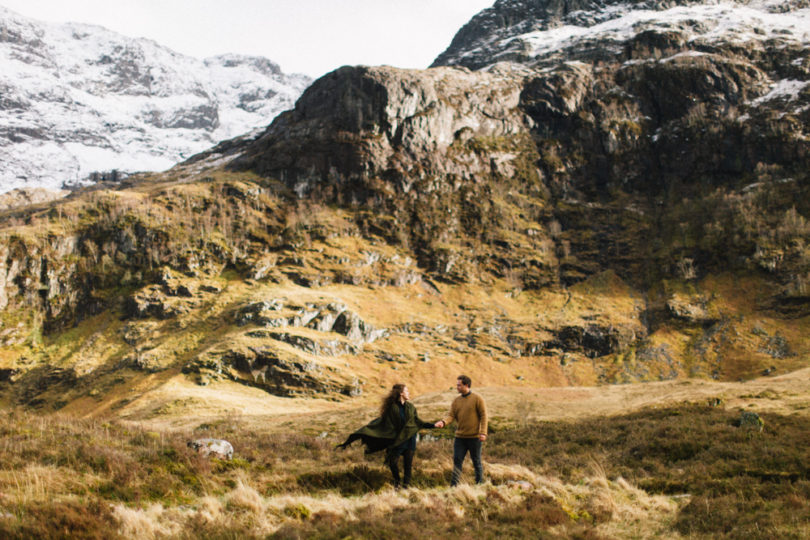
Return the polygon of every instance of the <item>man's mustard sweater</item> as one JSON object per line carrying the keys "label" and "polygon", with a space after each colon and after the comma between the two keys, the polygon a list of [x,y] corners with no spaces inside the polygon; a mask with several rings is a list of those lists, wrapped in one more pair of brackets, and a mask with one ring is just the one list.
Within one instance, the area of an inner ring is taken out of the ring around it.
{"label": "man's mustard sweater", "polygon": [[472,392],[470,392],[465,395],[460,395],[452,402],[449,414],[444,420],[445,426],[455,420],[457,424],[455,435],[458,438],[476,438],[480,435],[487,435],[487,415],[485,403],[482,397]]}

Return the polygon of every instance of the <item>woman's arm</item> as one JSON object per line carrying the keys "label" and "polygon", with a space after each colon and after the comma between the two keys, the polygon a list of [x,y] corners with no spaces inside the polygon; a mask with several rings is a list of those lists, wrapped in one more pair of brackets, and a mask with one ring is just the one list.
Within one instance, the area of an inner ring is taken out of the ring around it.
{"label": "woman's arm", "polygon": [[421,420],[418,416],[418,414],[414,408],[414,416],[416,423],[418,427],[427,429],[431,429],[435,428],[435,422],[426,422]]}

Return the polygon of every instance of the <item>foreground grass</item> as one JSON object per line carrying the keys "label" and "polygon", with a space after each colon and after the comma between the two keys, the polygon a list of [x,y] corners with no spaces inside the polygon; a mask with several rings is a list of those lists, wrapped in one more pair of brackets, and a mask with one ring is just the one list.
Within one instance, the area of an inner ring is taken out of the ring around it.
{"label": "foreground grass", "polygon": [[574,482],[583,475],[589,461],[599,463],[608,478],[621,477],[649,493],[680,495],[689,495],[689,501],[679,513],[673,529],[681,534],[723,538],[807,538],[810,533],[810,419],[802,415],[763,415],[767,424],[761,433],[738,428],[739,410],[725,410],[700,404],[684,404],[676,407],[646,410],[625,416],[574,423],[546,423],[499,434],[488,450],[491,459],[509,463],[520,463],[542,474],[558,473],[563,481]]}
{"label": "foreground grass", "polygon": [[[485,452],[488,484],[449,489],[451,441],[447,439],[419,443],[413,489],[394,492],[379,458],[365,461],[359,448],[337,453],[332,449],[340,435],[274,434],[248,429],[237,418],[200,426],[192,432],[150,432],[131,425],[11,412],[0,418],[0,538],[322,538],[453,537],[473,534],[480,537],[599,538],[633,537],[742,538],[803,538],[810,535],[810,420],[804,416],[766,415],[763,432],[747,431],[734,425],[740,411],[687,403],[620,416],[575,422],[540,423],[500,429],[496,422]],[[184,445],[190,437],[219,436],[233,441],[237,456],[229,462],[201,459]]]}

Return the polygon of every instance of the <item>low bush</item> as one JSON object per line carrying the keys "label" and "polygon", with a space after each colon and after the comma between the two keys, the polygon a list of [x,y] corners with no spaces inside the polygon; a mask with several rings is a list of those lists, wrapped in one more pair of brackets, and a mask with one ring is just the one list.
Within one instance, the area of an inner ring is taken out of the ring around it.
{"label": "low bush", "polygon": [[0,538],[28,540],[35,538],[39,540],[64,539],[109,540],[118,538],[117,524],[113,518],[110,505],[100,499],[95,498],[83,501],[50,501],[28,506],[22,510],[16,519],[0,519]]}

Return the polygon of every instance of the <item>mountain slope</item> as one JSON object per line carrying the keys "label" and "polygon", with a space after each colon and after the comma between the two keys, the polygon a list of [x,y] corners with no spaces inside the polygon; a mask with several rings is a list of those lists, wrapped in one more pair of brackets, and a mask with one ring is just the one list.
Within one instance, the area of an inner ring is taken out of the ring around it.
{"label": "mountain slope", "polygon": [[264,58],[226,55],[200,60],[180,55],[149,40],[128,38],[95,26],[77,24],[55,25],[32,21],[0,7],[0,158],[4,165],[0,177],[0,192],[23,187],[59,188],[63,184],[82,183],[91,172],[161,170],[224,139],[241,135],[267,123],[279,112],[288,108],[310,81],[306,76],[283,74],[277,65]]}
{"label": "mountain slope", "polygon": [[[56,531],[108,537],[181,536],[286,537],[407,536],[717,538],[808,537],[810,369],[810,168],[806,41],[773,32],[741,42],[733,32],[708,41],[689,38],[694,21],[683,27],[646,27],[548,54],[547,61],[504,62],[497,46],[478,70],[447,65],[423,71],[347,66],[320,79],[260,134],[228,140],[162,173],[136,174],[120,183],[76,191],[63,199],[0,212],[0,406],[10,410],[0,421],[7,443],[0,458],[0,537],[46,537]],[[359,447],[335,454],[334,445],[371,418],[392,383],[405,382],[425,420],[446,413],[457,374],[467,373],[488,404],[490,432],[484,457],[487,484],[449,489],[452,427],[423,439],[411,489],[394,492],[384,465],[363,459]],[[533,5],[554,26],[558,14],[606,24],[620,2],[499,2],[483,15],[522,35],[534,31]],[[233,461],[208,460],[194,454],[185,441],[199,437],[228,438],[236,449]],[[651,1],[620,6],[713,9],[720,3]],[[806,15],[802,3],[749,2],[748,7],[784,6],[797,21]]]}
{"label": "mountain slope", "polygon": [[135,176],[114,190],[85,191],[59,203],[4,213],[0,246],[1,372],[9,402],[95,414],[162,415],[184,410],[228,383],[278,396],[352,400],[405,378],[416,391],[441,390],[461,370],[488,384],[530,386],[608,383],[700,377],[732,381],[806,366],[810,270],[806,92],[779,80],[806,81],[808,50],[801,41],[766,40],[740,46],[733,38],[695,45],[676,31],[640,29],[618,46],[594,44],[605,53],[589,64],[584,57],[548,66],[500,63],[475,71],[459,66],[410,71],[386,67],[346,67],[320,78],[261,134],[226,141],[163,174]]}

